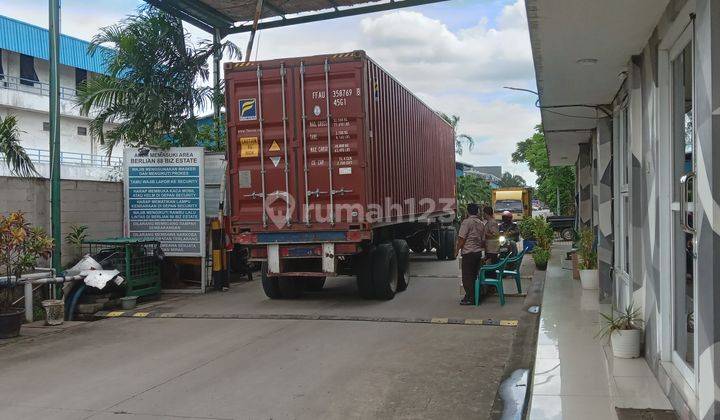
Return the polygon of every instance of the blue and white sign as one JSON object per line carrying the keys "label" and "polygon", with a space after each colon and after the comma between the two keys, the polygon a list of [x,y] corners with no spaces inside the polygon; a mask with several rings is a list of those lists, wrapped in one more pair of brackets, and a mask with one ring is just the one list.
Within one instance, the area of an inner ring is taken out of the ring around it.
{"label": "blue and white sign", "polygon": [[160,241],[162,249],[167,256],[181,256],[204,257],[205,247],[204,170],[204,149],[199,147],[181,147],[164,150],[144,150],[144,154],[137,149],[124,149],[125,189],[125,235],[132,237],[141,237]]}
{"label": "blue and white sign", "polygon": [[257,116],[256,98],[252,98],[248,99],[239,99],[239,113],[241,121],[256,120]]}

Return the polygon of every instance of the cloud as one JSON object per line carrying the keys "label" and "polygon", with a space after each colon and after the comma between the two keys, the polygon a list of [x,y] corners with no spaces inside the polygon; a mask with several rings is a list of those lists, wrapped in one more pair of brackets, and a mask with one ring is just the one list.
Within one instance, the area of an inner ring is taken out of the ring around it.
{"label": "cloud", "polygon": [[527,29],[524,5],[520,0],[513,4],[504,7],[494,28],[489,26],[486,18],[480,19],[476,25],[456,32],[450,31],[444,23],[413,11],[398,11],[375,17],[364,18],[361,22],[364,48],[385,67],[392,69],[396,76],[407,83],[409,87],[429,92],[439,90],[471,91],[481,93],[495,90],[504,85],[519,83],[533,78],[532,58]]}

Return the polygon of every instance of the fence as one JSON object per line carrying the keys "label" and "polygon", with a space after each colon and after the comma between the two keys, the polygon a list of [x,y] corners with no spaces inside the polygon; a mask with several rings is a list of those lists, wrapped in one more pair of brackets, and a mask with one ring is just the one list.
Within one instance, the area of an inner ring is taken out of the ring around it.
{"label": "fence", "polygon": [[[104,167],[117,167],[122,165],[123,161],[122,157],[118,156],[113,156],[109,157],[105,155],[88,154],[72,152],[66,152],[60,151],[60,161],[61,165],[83,166]],[[34,163],[50,163],[50,151],[48,150],[26,148],[25,151]]]}
{"label": "fence", "polygon": [[[32,93],[46,96],[50,96],[50,85],[46,83],[18,77],[0,74],[0,88],[3,88],[11,90]],[[74,99],[77,95],[76,89],[60,86],[60,98],[63,99],[70,100]]]}

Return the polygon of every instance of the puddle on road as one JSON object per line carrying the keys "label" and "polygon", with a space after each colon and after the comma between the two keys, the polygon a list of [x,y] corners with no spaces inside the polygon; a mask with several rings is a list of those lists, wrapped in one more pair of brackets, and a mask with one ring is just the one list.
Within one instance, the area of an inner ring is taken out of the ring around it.
{"label": "puddle on road", "polygon": [[528,369],[518,369],[513,372],[509,378],[502,382],[500,389],[500,395],[503,401],[503,405],[502,420],[509,420],[522,419],[522,415],[525,401],[526,394],[528,390]]}

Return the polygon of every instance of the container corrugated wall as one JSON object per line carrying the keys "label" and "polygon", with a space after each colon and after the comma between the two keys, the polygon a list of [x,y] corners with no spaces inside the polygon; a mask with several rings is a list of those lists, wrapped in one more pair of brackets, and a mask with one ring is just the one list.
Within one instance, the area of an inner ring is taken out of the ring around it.
{"label": "container corrugated wall", "polygon": [[[228,63],[225,67],[230,176],[228,183],[231,194],[233,231],[298,231],[368,229],[381,222],[407,220],[411,215],[443,213],[454,209],[455,184],[454,143],[452,128],[431,109],[365,56],[364,51],[350,53],[245,63]],[[372,222],[366,223],[369,204],[381,209],[380,218],[375,212]],[[444,197],[452,204],[443,210],[441,201]],[[292,198],[292,206],[282,198],[288,193]],[[401,206],[400,211],[390,212],[392,204]],[[332,216],[326,208],[336,208]],[[409,198],[418,201],[414,207]]]}

